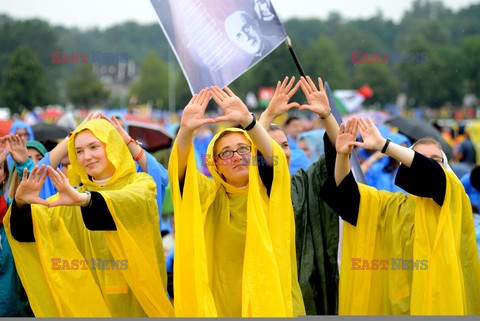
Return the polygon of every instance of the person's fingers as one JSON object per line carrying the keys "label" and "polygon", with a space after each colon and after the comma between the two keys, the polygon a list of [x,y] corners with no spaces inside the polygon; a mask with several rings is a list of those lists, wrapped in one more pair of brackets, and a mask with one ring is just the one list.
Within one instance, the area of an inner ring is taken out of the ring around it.
{"label": "person's fingers", "polygon": [[276,90],[275,88],[275,93],[278,93],[280,91],[281,85],[282,84],[280,80],[278,82],[277,80]]}
{"label": "person's fingers", "polygon": [[42,167],[34,167],[37,169],[34,174],[33,169],[31,175],[31,180],[32,178],[33,182],[38,184],[43,185],[45,173],[47,172],[45,165],[40,166]]}
{"label": "person's fingers", "polygon": [[102,113],[102,114],[99,115],[99,118],[102,119],[106,120],[107,121],[113,125],[115,125],[115,122],[114,124],[113,120],[115,116],[113,115],[112,114],[112,119],[108,118],[107,116]]}
{"label": "person's fingers", "polygon": [[227,97],[228,99],[228,95],[222,90],[217,86],[213,86],[212,88],[214,89],[218,96],[222,98],[222,101],[226,99]]}
{"label": "person's fingers", "polygon": [[123,127],[120,122],[118,118],[114,115],[112,115],[111,120],[111,124],[112,122],[114,126],[123,128]]}
{"label": "person's fingers", "polygon": [[189,105],[193,104],[194,101],[196,97],[196,94],[194,95],[193,96],[190,100],[187,105]]}
{"label": "person's fingers", "polygon": [[37,182],[38,181],[38,177],[37,175],[39,168],[40,167],[35,166],[30,173],[29,178],[30,182],[31,181]]}
{"label": "person's fingers", "polygon": [[282,82],[281,87],[281,89],[285,89],[287,85],[289,77],[287,75]]}
{"label": "person's fingers", "polygon": [[371,127],[376,128],[376,126],[372,119],[370,118],[371,117],[367,118],[367,121],[370,126]]}
{"label": "person's fingers", "polygon": [[22,175],[22,181],[26,181],[27,179],[28,173],[28,169],[26,168],[24,168]]}
{"label": "person's fingers", "polygon": [[95,113],[94,112],[90,112],[92,113],[89,113],[85,119],[88,121],[88,120],[92,119]]}
{"label": "person's fingers", "polygon": [[302,89],[304,92],[306,96],[314,92],[313,91],[311,87],[310,89],[310,86],[305,78],[306,77],[301,76],[300,80],[301,82]]}
{"label": "person's fingers", "polygon": [[60,187],[62,184],[62,183],[61,179],[59,175],[53,168],[49,166],[48,169],[48,175],[52,181],[52,182],[56,187]]}
{"label": "person's fingers", "polygon": [[232,90],[227,86],[225,86],[224,88],[225,92],[229,95],[227,96],[234,97],[236,96]]}
{"label": "person's fingers", "polygon": [[309,105],[301,105],[299,108],[299,110],[308,110],[312,111],[312,107]]}
{"label": "person's fingers", "polygon": [[61,199],[57,200],[53,202],[52,202],[48,205],[47,206],[51,208],[54,207],[58,206],[67,205],[65,201],[63,200],[59,200]]}
{"label": "person's fingers", "polygon": [[345,127],[344,123],[341,123],[339,127],[339,133],[344,133],[345,131]]}
{"label": "person's fingers", "polygon": [[[45,171],[46,171],[47,167],[45,164],[43,164],[39,167],[37,166],[36,165],[34,169],[37,169],[36,173],[35,171],[34,179],[38,182],[40,182]],[[33,175],[33,170],[32,173]]]}
{"label": "person's fingers", "polygon": [[367,126],[363,123],[361,117],[358,122],[358,126],[360,130],[361,131],[365,131],[367,128]]}
{"label": "person's fingers", "polygon": [[366,143],[362,142],[354,141],[356,142],[352,142],[351,145],[359,147],[365,148],[365,144]]}
{"label": "person's fingers", "polygon": [[299,87],[300,87],[300,82],[299,80],[291,90],[290,89],[287,95],[287,98],[290,100],[293,95],[297,92]]}
{"label": "person's fingers", "polygon": [[317,91],[316,85],[315,85],[313,81],[310,77],[311,76],[307,76],[306,79],[308,83],[313,91]]}
{"label": "person's fingers", "polygon": [[224,115],[220,116],[218,116],[215,118],[214,119],[215,123],[216,122],[231,121],[228,116]]}
{"label": "person's fingers", "polygon": [[358,127],[358,121],[356,120],[353,125],[352,130],[351,128],[351,133],[355,136],[357,135]]}
{"label": "person's fingers", "polygon": [[203,125],[212,124],[216,122],[216,119],[211,118],[207,118],[200,121],[200,122],[203,127]]}
{"label": "person's fingers", "polygon": [[209,91],[204,89],[200,92],[198,99],[198,104],[199,104],[203,107],[205,104],[206,101],[208,104],[208,100],[207,96],[209,95]]}
{"label": "person's fingers", "polygon": [[60,168],[57,168],[56,171],[59,175],[61,179],[64,184],[67,183],[68,185],[68,179]]}
{"label": "person's fingers", "polygon": [[349,133],[352,126],[353,122],[355,118],[350,119],[349,121],[347,121],[345,129],[345,132]]}
{"label": "person's fingers", "polygon": [[319,89],[320,91],[324,91],[323,81],[322,81],[321,77],[318,77]]}
{"label": "person's fingers", "polygon": [[295,82],[295,78],[293,75],[292,77],[285,88],[285,91],[288,92],[290,91],[293,86]]}
{"label": "person's fingers", "polygon": [[221,103],[224,99],[223,100],[223,96],[220,92],[220,90],[219,88],[215,86],[211,86],[210,89],[210,91],[212,95],[212,97],[216,98],[218,102],[219,100]]}
{"label": "person's fingers", "polygon": [[366,119],[360,118],[359,117],[359,122],[362,123],[362,124],[365,129],[363,130],[367,130],[370,126],[369,125],[365,120]]}
{"label": "person's fingers", "polygon": [[34,198],[32,203],[36,204],[40,204],[48,207],[51,204],[45,200],[43,200],[43,199],[39,197],[36,197]]}
{"label": "person's fingers", "polygon": [[192,103],[194,104],[198,104],[199,99],[201,95],[204,91],[204,89],[202,89],[198,94],[194,95]]}
{"label": "person's fingers", "polygon": [[8,141],[11,147],[12,145],[13,149],[16,145],[16,139],[15,135],[13,135],[9,137],[8,140]]}
{"label": "person's fingers", "polygon": [[295,108],[300,108],[300,104],[297,102],[291,102],[293,103],[289,103],[287,106],[288,109]]}
{"label": "person's fingers", "polygon": [[205,99],[202,104],[202,109],[204,113],[209,103],[212,96],[210,91],[207,90],[206,92]]}
{"label": "person's fingers", "polygon": [[308,97],[310,93],[310,92],[306,84],[305,83],[304,79],[300,80],[300,85],[301,89],[305,96],[306,97]]}

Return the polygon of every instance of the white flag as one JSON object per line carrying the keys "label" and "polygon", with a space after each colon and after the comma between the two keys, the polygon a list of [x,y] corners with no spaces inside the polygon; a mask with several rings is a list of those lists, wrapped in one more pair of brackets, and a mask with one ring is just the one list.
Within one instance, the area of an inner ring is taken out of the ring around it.
{"label": "white flag", "polygon": [[216,85],[222,88],[229,84],[272,51],[285,40],[287,36],[283,27],[275,12],[270,0],[151,0],[152,5],[156,12],[161,26],[178,60],[192,92],[197,93],[202,89],[209,86]]}

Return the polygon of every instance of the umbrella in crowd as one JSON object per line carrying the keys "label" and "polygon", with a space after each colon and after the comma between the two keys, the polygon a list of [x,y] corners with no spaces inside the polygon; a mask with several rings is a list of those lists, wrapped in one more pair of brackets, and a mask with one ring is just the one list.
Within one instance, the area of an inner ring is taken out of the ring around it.
{"label": "umbrella in crowd", "polygon": [[124,115],[116,115],[122,120],[127,131],[133,139],[142,142],[142,147],[151,152],[172,146],[173,138],[158,124],[149,118],[136,115],[126,114]]}
{"label": "umbrella in crowd", "polygon": [[37,141],[55,140],[65,138],[69,134],[69,130],[67,128],[54,124],[43,123],[39,123],[32,126],[32,130]]}
{"label": "umbrella in crowd", "polygon": [[0,120],[0,137],[2,137],[8,134],[12,123],[12,120]]}
{"label": "umbrella in crowd", "polygon": [[443,138],[438,130],[434,126],[427,122],[422,120],[412,118],[408,118],[404,116],[399,115],[388,119],[386,122],[398,128],[399,132],[403,134],[409,138],[413,142],[425,137],[431,137],[439,141],[441,145],[443,150],[449,159],[453,159],[453,151],[451,147]]}

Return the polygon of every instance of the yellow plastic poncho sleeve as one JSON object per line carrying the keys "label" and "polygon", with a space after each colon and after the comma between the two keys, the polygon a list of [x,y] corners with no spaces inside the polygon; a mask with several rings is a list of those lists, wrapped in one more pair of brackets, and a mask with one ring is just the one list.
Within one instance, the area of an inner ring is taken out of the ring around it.
{"label": "yellow plastic poncho sleeve", "polygon": [[[290,177],[283,152],[278,144],[274,143],[274,154],[280,158],[275,167],[270,199],[267,197],[256,166],[250,166],[247,199],[246,227],[244,239],[244,247],[235,250],[207,245],[205,240],[213,238],[209,233],[223,233],[233,226],[226,220],[217,216],[229,216],[229,206],[234,206],[225,190],[226,183],[221,180],[212,163],[208,167],[213,176],[211,180],[197,172],[192,144],[190,147],[183,191],[181,196],[178,181],[178,146],[174,145],[169,164],[170,183],[172,187],[172,197],[175,209],[176,241],[174,273],[175,295],[175,310],[177,316],[219,316],[214,293],[221,293],[217,286],[229,289],[229,284],[213,284],[210,278],[213,273],[241,275],[241,303],[232,299],[231,305],[240,306],[241,316],[290,316],[304,314],[303,301],[298,283],[295,256],[295,234],[293,212],[290,195]],[[232,251],[243,256],[243,266],[229,267],[236,270],[229,270],[225,265],[218,267],[217,262],[208,261],[208,258],[229,256]],[[210,144],[207,153],[212,156],[215,142],[221,133],[217,133]],[[252,157],[256,156],[256,149],[252,148]],[[229,129],[229,131],[245,132],[239,130]]]}
{"label": "yellow plastic poncho sleeve", "polygon": [[446,170],[447,183],[444,204],[440,207],[431,199],[377,190],[358,183],[361,199],[358,219],[356,227],[344,222],[340,290],[339,315],[383,315],[387,314],[400,315],[404,314],[419,315],[480,315],[480,268],[478,260],[471,208],[468,198],[461,184],[451,171]]}
{"label": "yellow plastic poncho sleeve", "polygon": [[[16,264],[18,272],[29,298],[33,310],[36,316],[70,316],[74,317],[87,316],[173,316],[173,309],[166,295],[166,275],[162,243],[159,231],[159,223],[157,205],[155,200],[156,186],[152,178],[144,173],[135,173],[135,166],[121,137],[109,123],[103,120],[97,119],[85,123],[74,132],[68,147],[72,167],[81,179],[83,186],[79,188],[80,193],[86,190],[99,192],[105,201],[117,227],[117,231],[89,231],[83,222],[80,206],[62,206],[50,208],[40,205],[31,205],[35,242],[18,242],[12,237],[10,229],[10,209],[5,218],[5,226]],[[86,129],[90,130],[105,146],[107,157],[116,170],[114,175],[103,188],[92,182],[76,159],[74,143],[75,134]],[[56,199],[59,195],[54,195],[49,201]]]}

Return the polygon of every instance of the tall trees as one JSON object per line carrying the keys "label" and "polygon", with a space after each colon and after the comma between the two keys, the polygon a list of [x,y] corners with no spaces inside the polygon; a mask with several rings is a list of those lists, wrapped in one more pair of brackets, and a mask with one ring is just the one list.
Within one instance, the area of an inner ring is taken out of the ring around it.
{"label": "tall trees", "polygon": [[29,46],[20,46],[13,53],[5,70],[3,80],[0,89],[0,98],[1,104],[10,107],[13,112],[20,112],[23,107],[30,109],[38,105],[44,105],[49,103],[51,98],[51,93],[44,72],[43,68],[35,52]]}

